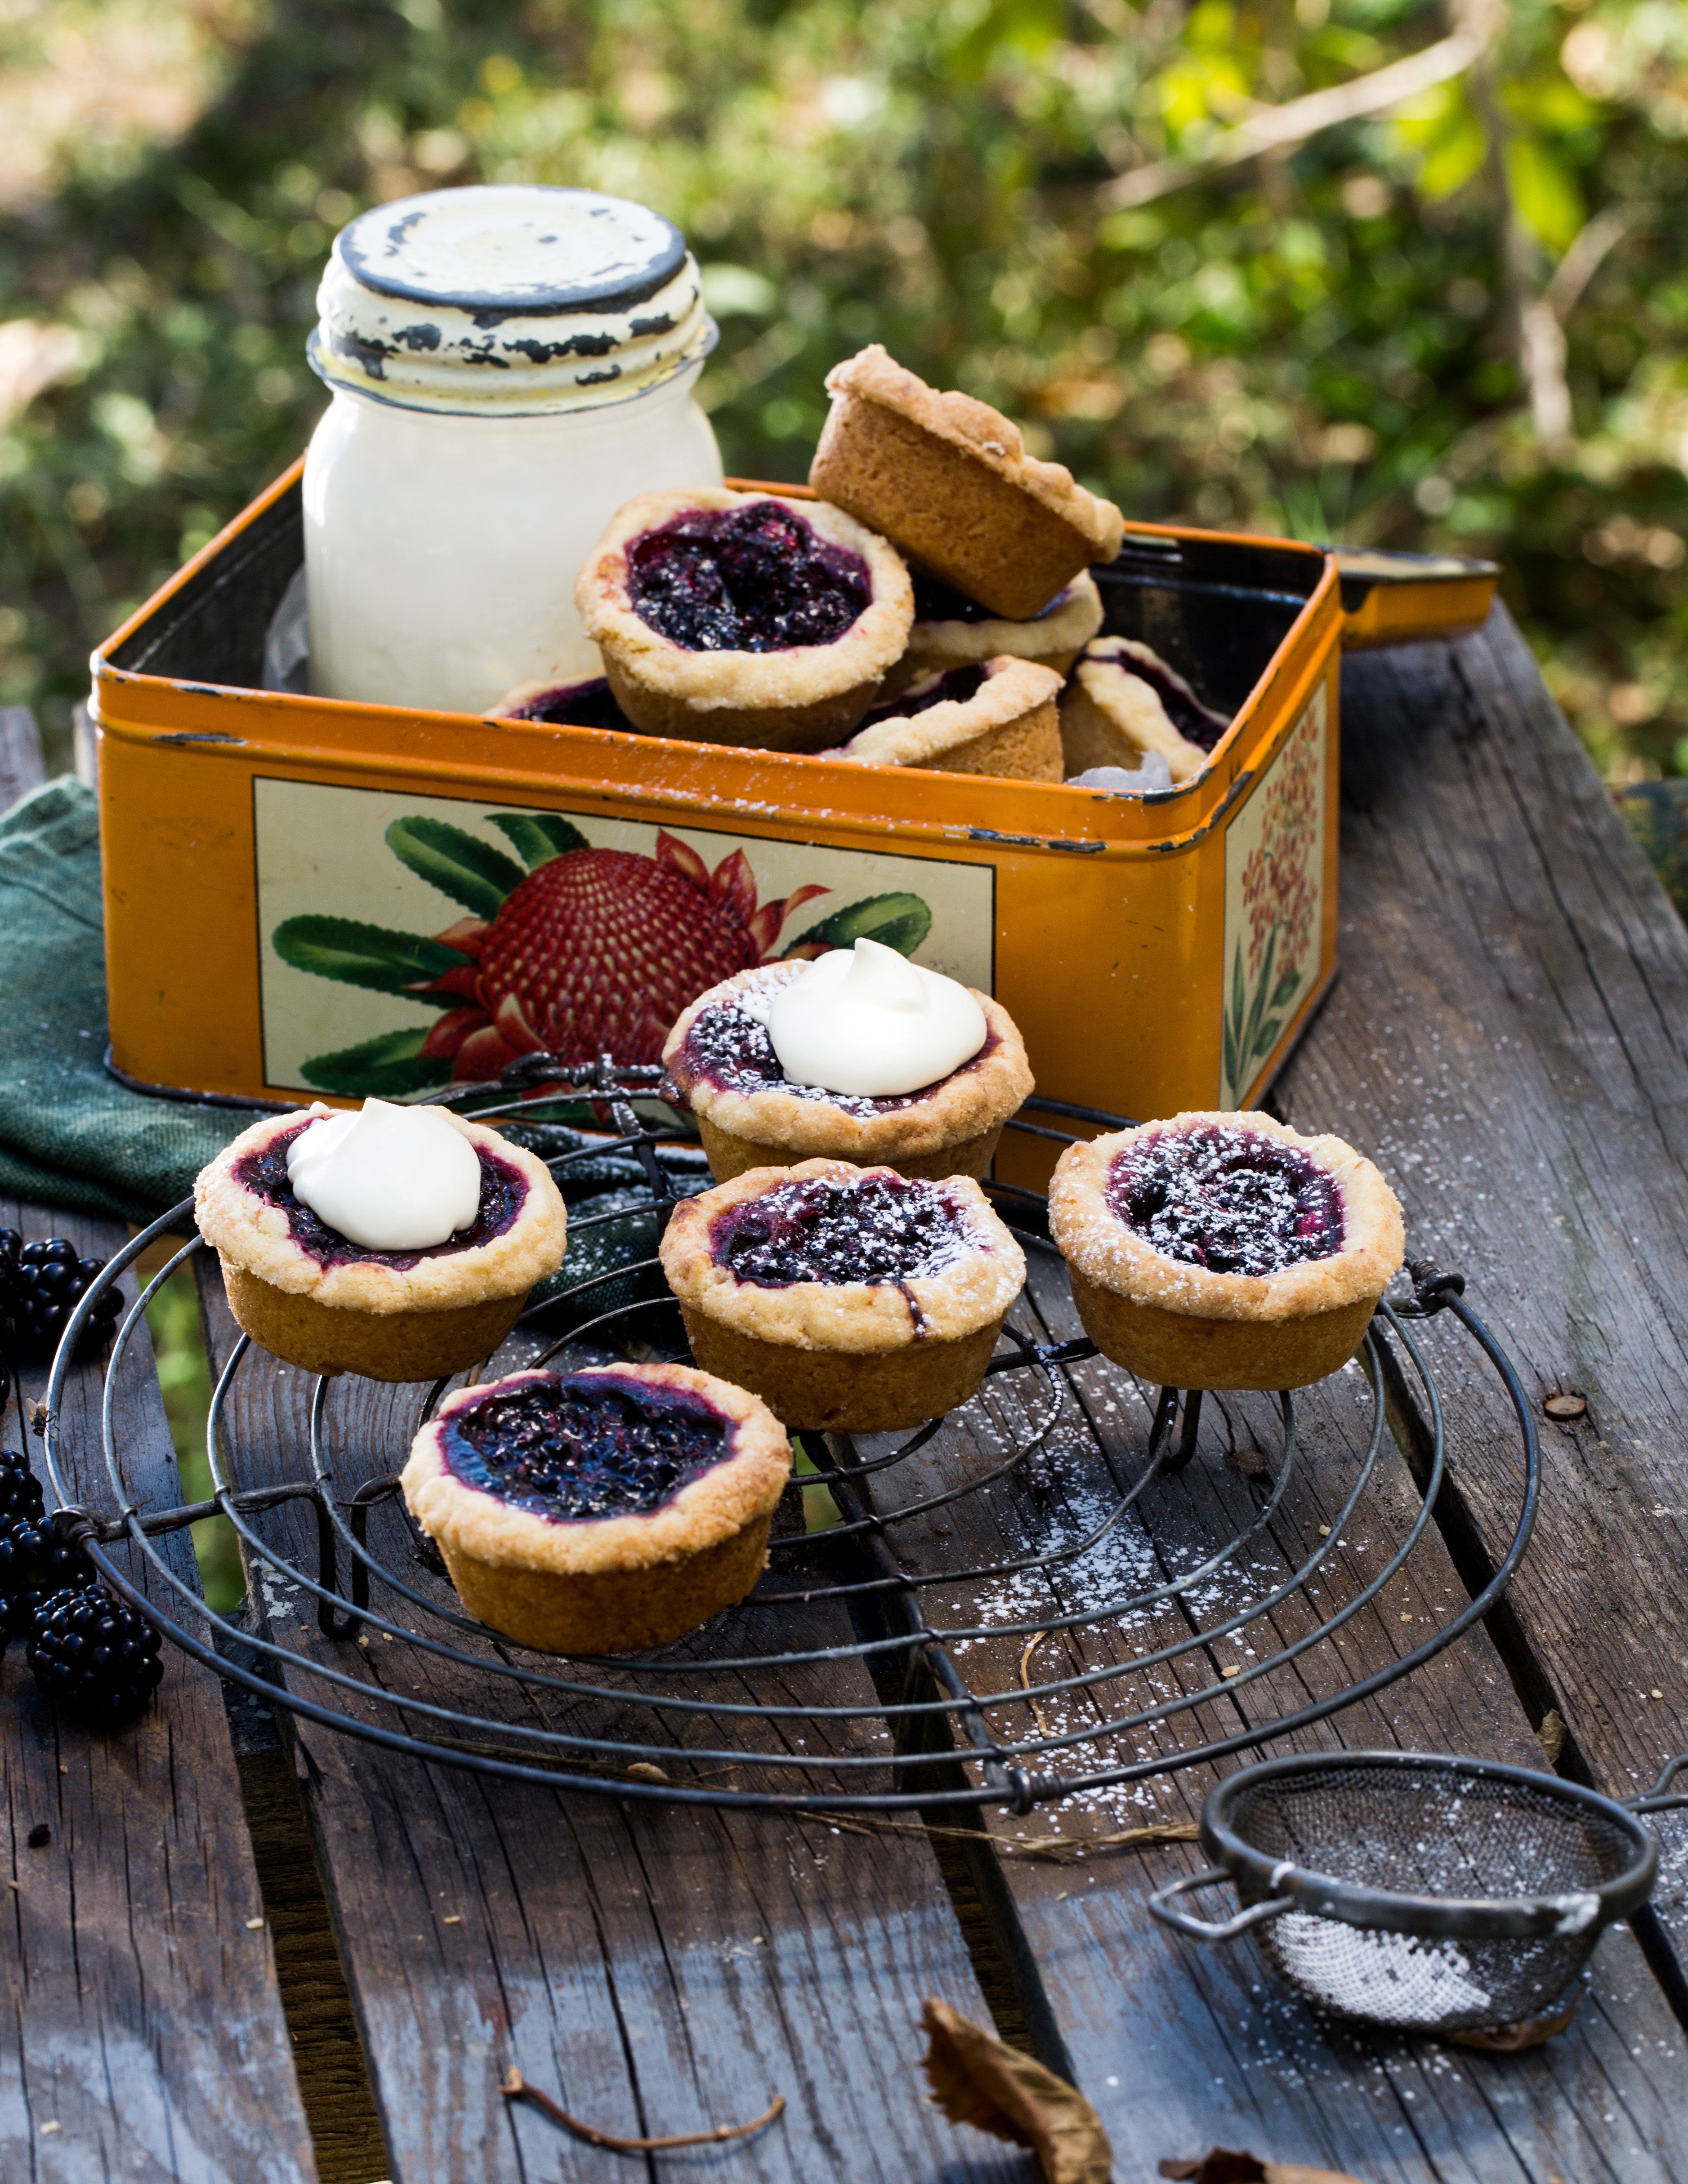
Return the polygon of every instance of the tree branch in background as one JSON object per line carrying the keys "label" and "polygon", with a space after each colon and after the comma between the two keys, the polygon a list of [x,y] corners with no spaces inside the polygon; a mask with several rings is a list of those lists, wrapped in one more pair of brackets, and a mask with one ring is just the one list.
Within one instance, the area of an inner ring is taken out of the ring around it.
{"label": "tree branch in background", "polygon": [[1333,126],[1384,112],[1470,69],[1486,49],[1487,38],[1464,27],[1418,53],[1364,76],[1256,113],[1244,122],[1219,134],[1200,159],[1173,157],[1142,166],[1103,186],[1098,194],[1103,210],[1133,209],[1176,190],[1197,177],[1257,157],[1264,153],[1291,148]]}
{"label": "tree branch in background", "polygon": [[1571,242],[1546,287],[1546,299],[1562,324],[1567,320],[1607,254],[1650,207],[1613,205],[1607,208],[1590,220]]}

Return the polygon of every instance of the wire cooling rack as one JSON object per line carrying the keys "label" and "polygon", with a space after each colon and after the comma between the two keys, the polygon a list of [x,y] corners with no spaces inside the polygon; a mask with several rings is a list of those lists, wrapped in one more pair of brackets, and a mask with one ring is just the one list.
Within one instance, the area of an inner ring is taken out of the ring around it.
{"label": "wire cooling rack", "polygon": [[[505,1780],[671,1802],[822,1810],[1035,1805],[1123,1786],[1273,1741],[1372,1695],[1440,1653],[1495,1606],[1524,1551],[1536,1513],[1540,1457],[1530,1408],[1511,1362],[1462,1295],[1463,1279],[1415,1262],[1412,1298],[1381,1308],[1355,1365],[1316,1390],[1246,1398],[1143,1388],[1080,1340],[1050,1339],[1067,1290],[1037,1194],[994,1183],[985,1187],[1026,1251],[1032,1275],[977,1398],[908,1436],[793,1435],[799,1470],[776,1519],[768,1569],[749,1601],[674,1645],[648,1655],[561,1659],[523,1650],[463,1614],[436,1552],[404,1512],[397,1477],[414,1434],[447,1391],[319,1379],[281,1475],[256,1485],[234,1418],[242,1378],[270,1362],[241,1337],[218,1378],[208,1433],[214,1499],[162,1509],[134,1500],[114,1424],[119,1374],[146,1369],[132,1337],[159,1285],[207,1247],[196,1235],[156,1275],[121,1321],[107,1368],[101,1427],[106,1493],[72,1498],[61,1402],[75,1344],[103,1290],[156,1240],[192,1227],[190,1200],[132,1240],[80,1302],[58,1347],[40,1425],[60,1531],[81,1542],[106,1581],[194,1660],[302,1719],[395,1752]],[[671,1203],[707,1180],[695,1138],[660,1104],[659,1069],[577,1068],[530,1056],[465,1114],[522,1134],[565,1186],[619,1160],[639,1179],[611,1208],[570,1218],[571,1253],[641,1226],[652,1251]],[[1450,1599],[1419,1552],[1450,1473],[1442,1397],[1414,1322],[1449,1314],[1504,1387],[1519,1432],[1516,1520],[1509,1546],[1481,1591]],[[531,1307],[482,1379],[522,1365],[689,1356],[655,1256],[621,1256]],[[212,1612],[153,1541],[219,1513],[237,1529],[256,1614],[238,1623]],[[1340,1634],[1405,1578],[1445,1597],[1428,1635],[1362,1677],[1345,1669]],[[1074,1123],[1117,1128],[1125,1118],[1034,1098],[1010,1128],[1066,1145]],[[1406,1501],[1390,1417],[1417,1451]],[[1342,1550],[1362,1531],[1372,1551],[1358,1567]],[[1046,1646],[1071,1674],[1033,1671]]]}

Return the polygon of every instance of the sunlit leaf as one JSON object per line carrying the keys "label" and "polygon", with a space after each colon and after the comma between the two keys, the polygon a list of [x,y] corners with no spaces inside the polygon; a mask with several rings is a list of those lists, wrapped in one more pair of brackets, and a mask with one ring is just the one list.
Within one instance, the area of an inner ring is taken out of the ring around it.
{"label": "sunlit leaf", "polygon": [[1507,176],[1518,216],[1549,249],[1562,253],[1581,230],[1586,218],[1582,194],[1573,170],[1542,137],[1518,135],[1512,138],[1505,149]]}

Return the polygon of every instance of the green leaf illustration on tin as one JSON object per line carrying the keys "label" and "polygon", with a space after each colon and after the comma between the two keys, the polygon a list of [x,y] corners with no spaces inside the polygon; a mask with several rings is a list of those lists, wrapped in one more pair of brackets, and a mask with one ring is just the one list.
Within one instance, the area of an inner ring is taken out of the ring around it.
{"label": "green leaf illustration on tin", "polygon": [[354,1046],[309,1060],[303,1065],[306,1081],[317,1089],[349,1097],[395,1097],[443,1084],[450,1076],[450,1060],[424,1057],[421,1050],[432,1027],[423,1025],[385,1034]]}
{"label": "green leaf illustration on tin", "polygon": [[394,994],[430,983],[453,970],[462,968],[469,959],[459,951],[425,936],[401,933],[352,920],[323,915],[303,915],[283,921],[274,931],[271,942],[279,957],[292,967],[324,978]]}
{"label": "green leaf illustration on tin", "polygon": [[558,855],[589,847],[588,840],[580,830],[561,815],[536,812],[514,812],[491,814],[491,823],[503,833],[532,870]]}
{"label": "green leaf illustration on tin", "polygon": [[1261,971],[1255,986],[1248,1016],[1240,1041],[1245,1068],[1250,1066],[1259,1051],[1258,1039],[1260,1025],[1267,1006],[1272,972],[1279,935],[1279,928],[1274,924],[1268,935]]}
{"label": "green leaf illustration on tin", "polygon": [[477,916],[489,919],[496,916],[505,899],[525,878],[523,869],[496,849],[450,823],[424,816],[408,816],[393,821],[386,831],[386,842],[408,869]]}
{"label": "green leaf illustration on tin", "polygon": [[923,899],[910,893],[894,893],[864,899],[839,909],[805,932],[783,951],[789,958],[811,949],[831,950],[851,947],[858,938],[871,939],[906,955],[912,955],[930,932],[933,915]]}
{"label": "green leaf illustration on tin", "polygon": [[[1238,1053],[1236,1033],[1240,1014],[1234,1002],[1222,1013],[1223,1062],[1228,1096],[1234,1097],[1239,1089],[1241,1072]],[[1239,941],[1235,956],[1236,979],[1234,983],[1234,990],[1240,994],[1242,950]]]}

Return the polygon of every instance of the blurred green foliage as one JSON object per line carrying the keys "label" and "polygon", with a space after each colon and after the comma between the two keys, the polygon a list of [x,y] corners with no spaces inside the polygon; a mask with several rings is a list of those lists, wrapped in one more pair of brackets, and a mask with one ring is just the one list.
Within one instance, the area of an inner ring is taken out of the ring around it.
{"label": "blurred green foliage", "polygon": [[[206,1441],[211,1392],[209,1362],[195,1283],[191,1271],[182,1270],[164,1284],[148,1308],[147,1319],[185,1497],[189,1502],[209,1499],[214,1491]],[[192,1526],[193,1542],[207,1602],[214,1612],[226,1613],[241,1603],[246,1586],[234,1528],[226,1518],[213,1517]]]}
{"label": "blurred green foliage", "polygon": [[[32,702],[61,739],[93,644],[303,447],[322,398],[302,359],[316,282],[333,231],[366,204],[444,182],[521,178],[599,187],[656,204],[685,227],[703,261],[724,338],[704,385],[731,471],[772,478],[804,475],[832,362],[875,338],[922,374],[999,403],[1027,424],[1029,439],[1137,514],[1370,543],[1492,553],[1556,689],[1602,763],[1619,780],[1688,768],[1688,10],[1667,0],[1467,0],[1453,25],[1499,29],[1487,60],[1388,112],[1222,170],[1203,164],[1250,114],[1370,73],[1447,35],[1449,18],[1407,0],[14,0],[0,19],[0,120],[25,132],[0,153],[0,702]],[[1173,155],[1192,170],[1181,187],[1130,205],[1131,175]]]}

